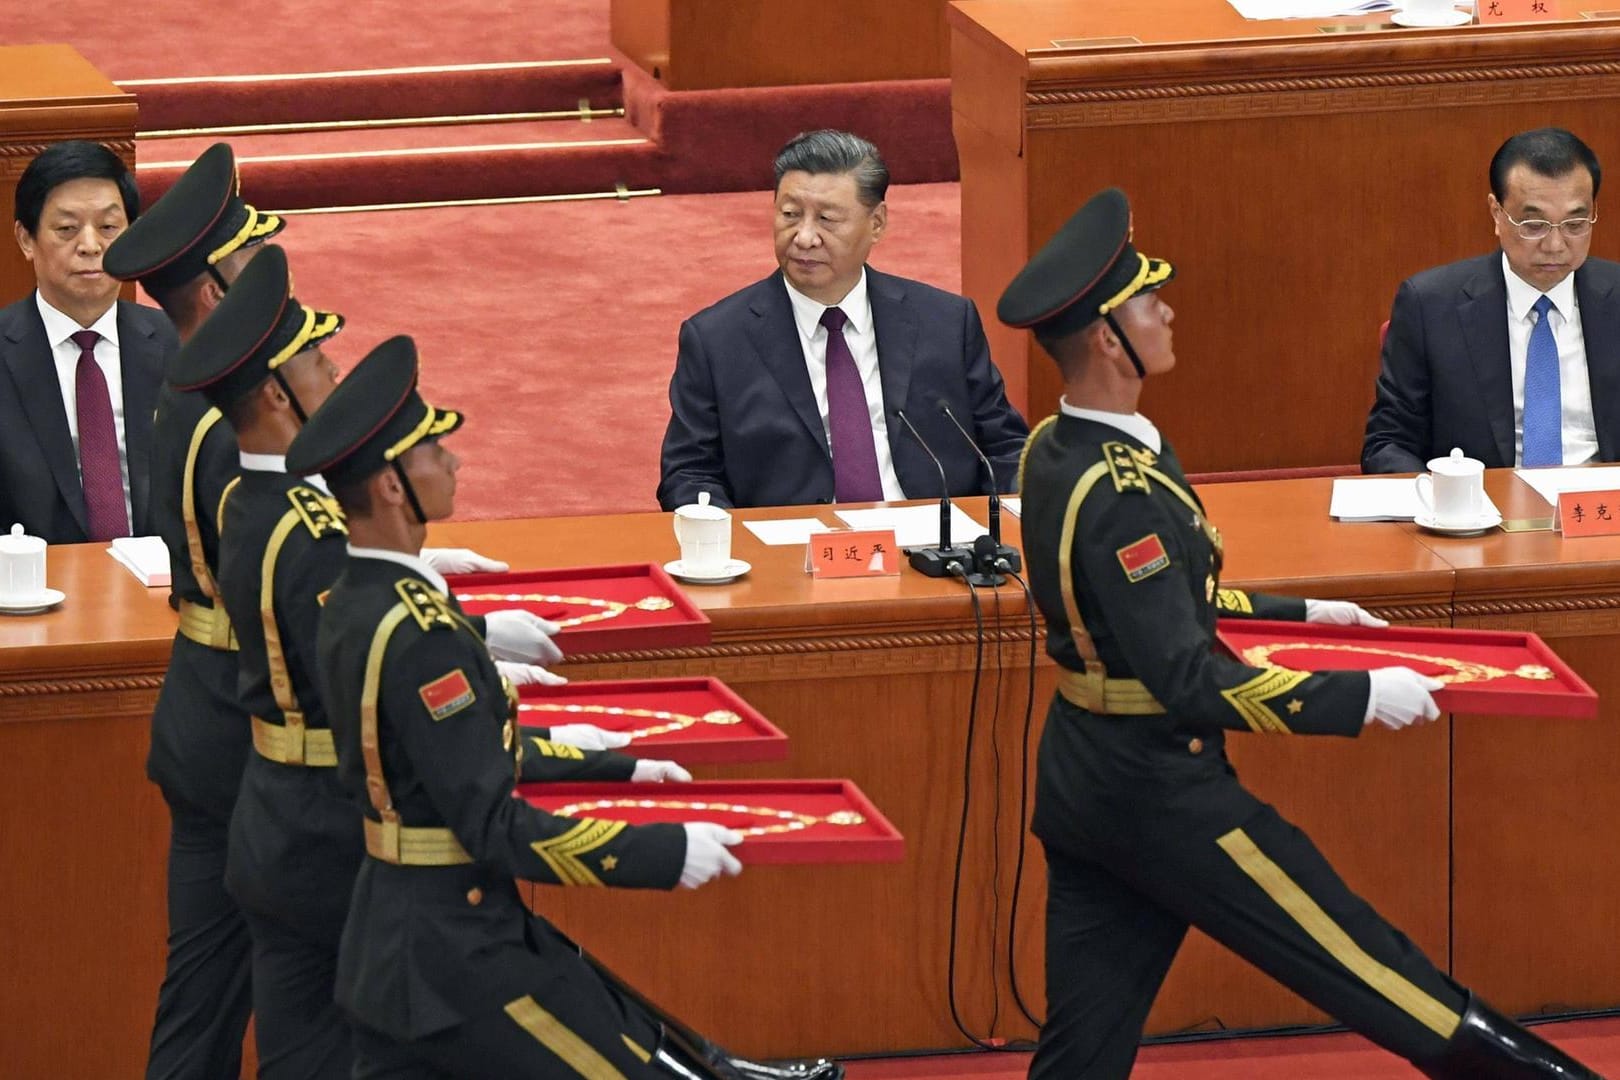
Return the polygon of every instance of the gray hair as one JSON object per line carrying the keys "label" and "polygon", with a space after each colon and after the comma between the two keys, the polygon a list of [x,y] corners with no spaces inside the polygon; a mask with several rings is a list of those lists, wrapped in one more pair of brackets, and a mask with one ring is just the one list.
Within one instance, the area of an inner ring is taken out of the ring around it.
{"label": "gray hair", "polygon": [[779,188],[784,175],[792,170],[815,174],[851,174],[856,184],[858,198],[868,209],[884,202],[890,178],[888,169],[875,145],[852,133],[829,129],[800,133],[779,150],[774,161],[775,184]]}

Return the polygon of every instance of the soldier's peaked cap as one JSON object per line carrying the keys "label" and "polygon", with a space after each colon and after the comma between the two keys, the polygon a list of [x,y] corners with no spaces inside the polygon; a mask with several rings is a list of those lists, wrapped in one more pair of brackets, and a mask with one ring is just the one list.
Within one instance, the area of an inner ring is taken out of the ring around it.
{"label": "soldier's peaked cap", "polygon": [[295,299],[285,253],[278,245],[270,244],[245,267],[219,304],[180,351],[169,369],[169,382],[178,390],[201,390],[215,405],[228,406],[253,390],[291,358],[326,341],[343,327],[342,315],[311,309]]}
{"label": "soldier's peaked cap", "polygon": [[1016,328],[1030,328],[1053,338],[1074,333],[1116,309],[1134,295],[1159,288],[1175,276],[1171,263],[1141,254],[1133,247],[1131,212],[1126,195],[1117,188],[1108,188],[1092,197],[1057,231],[1010,283],[999,300],[996,313],[1002,322]]}
{"label": "soldier's peaked cap", "polygon": [[108,249],[102,262],[107,273],[122,280],[138,280],[154,288],[172,287],[192,280],[236,250],[262,243],[280,232],[284,223],[277,215],[262,213],[242,200],[233,152],[227,143],[216,143],[199,156],[157,203],[135,221]]}
{"label": "soldier's peaked cap", "polygon": [[395,461],[416,444],[450,434],[461,426],[464,418],[459,412],[437,409],[422,398],[418,390],[419,365],[415,342],[402,334],[379,344],[350,372],[298,433],[288,451],[285,467],[291,475],[321,475],[328,483],[341,485],[362,481]]}

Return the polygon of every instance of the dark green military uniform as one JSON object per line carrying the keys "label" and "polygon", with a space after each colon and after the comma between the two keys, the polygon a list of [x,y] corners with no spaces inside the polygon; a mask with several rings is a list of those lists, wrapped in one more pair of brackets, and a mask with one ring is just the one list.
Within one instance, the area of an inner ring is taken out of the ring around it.
{"label": "dark green military uniform", "polygon": [[[156,408],[151,468],[153,520],[170,553],[172,602],[181,623],[153,717],[147,774],[161,789],[170,810],[171,830],[167,879],[169,928],[167,961],[152,1034],[147,1076],[153,1080],[236,1076],[250,1005],[248,931],[224,884],[228,826],[249,744],[248,721],[236,699],[236,640],[216,592],[219,499],[238,466],[233,429],[202,395],[164,387]],[[103,260],[106,272],[124,281],[138,280],[162,300],[207,275],[223,290],[229,286],[216,264],[234,253],[255,247],[282,229],[279,217],[260,213],[240,199],[233,154],[226,144],[217,144],[203,153],[169,191],[110,246]]]}

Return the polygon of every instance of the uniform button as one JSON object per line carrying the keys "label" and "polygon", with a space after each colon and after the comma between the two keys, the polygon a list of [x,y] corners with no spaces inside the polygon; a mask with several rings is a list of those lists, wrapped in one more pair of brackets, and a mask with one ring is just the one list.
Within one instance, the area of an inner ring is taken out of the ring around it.
{"label": "uniform button", "polygon": [[1193,737],[1188,741],[1187,746],[1188,752],[1195,755],[1202,752],[1204,745],[1202,739],[1197,737]]}
{"label": "uniform button", "polygon": [[468,891],[466,897],[469,905],[474,906],[480,905],[483,899],[483,894],[480,888],[474,887]]}

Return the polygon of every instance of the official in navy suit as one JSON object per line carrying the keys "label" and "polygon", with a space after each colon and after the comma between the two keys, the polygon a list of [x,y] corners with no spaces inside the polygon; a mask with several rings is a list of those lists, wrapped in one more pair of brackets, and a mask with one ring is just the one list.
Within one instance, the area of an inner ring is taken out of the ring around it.
{"label": "official in navy suit", "polygon": [[139,198],[133,177],[114,152],[91,142],[73,141],[53,145],[31,162],[17,183],[15,206],[17,243],[34,268],[37,290],[0,311],[0,529],[19,522],[49,543],[72,543],[149,533],[150,459],[154,411],[166,363],[179,349],[174,327],[160,311],[117,300],[120,283],[101,268],[102,253],[139,212]]}
{"label": "official in navy suit", "polygon": [[1364,439],[1362,467],[1368,473],[1413,472],[1457,446],[1489,467],[1553,465],[1620,460],[1620,264],[1588,257],[1602,172],[1595,154],[1571,132],[1549,127],[1515,135],[1504,143],[1491,161],[1489,208],[1501,251],[1424,271],[1403,283],[1396,296],[1382,355],[1382,368]]}
{"label": "official in navy suit", "polygon": [[941,408],[946,405],[992,461],[996,490],[1011,491],[1028,426],[1006,399],[1003,383],[991,360],[979,316],[971,301],[921,283],[877,272],[865,261],[886,228],[888,171],[874,145],[846,132],[818,131],[799,135],[775,159],[775,249],[781,270],[702,311],[683,323],[670,394],[672,412],[663,443],[658,501],[665,510],[694,501],[705,490],[716,505],[741,507],[938,497],[940,472],[896,414],[902,411],[942,461],[951,495],[983,494],[991,489],[982,465]]}

